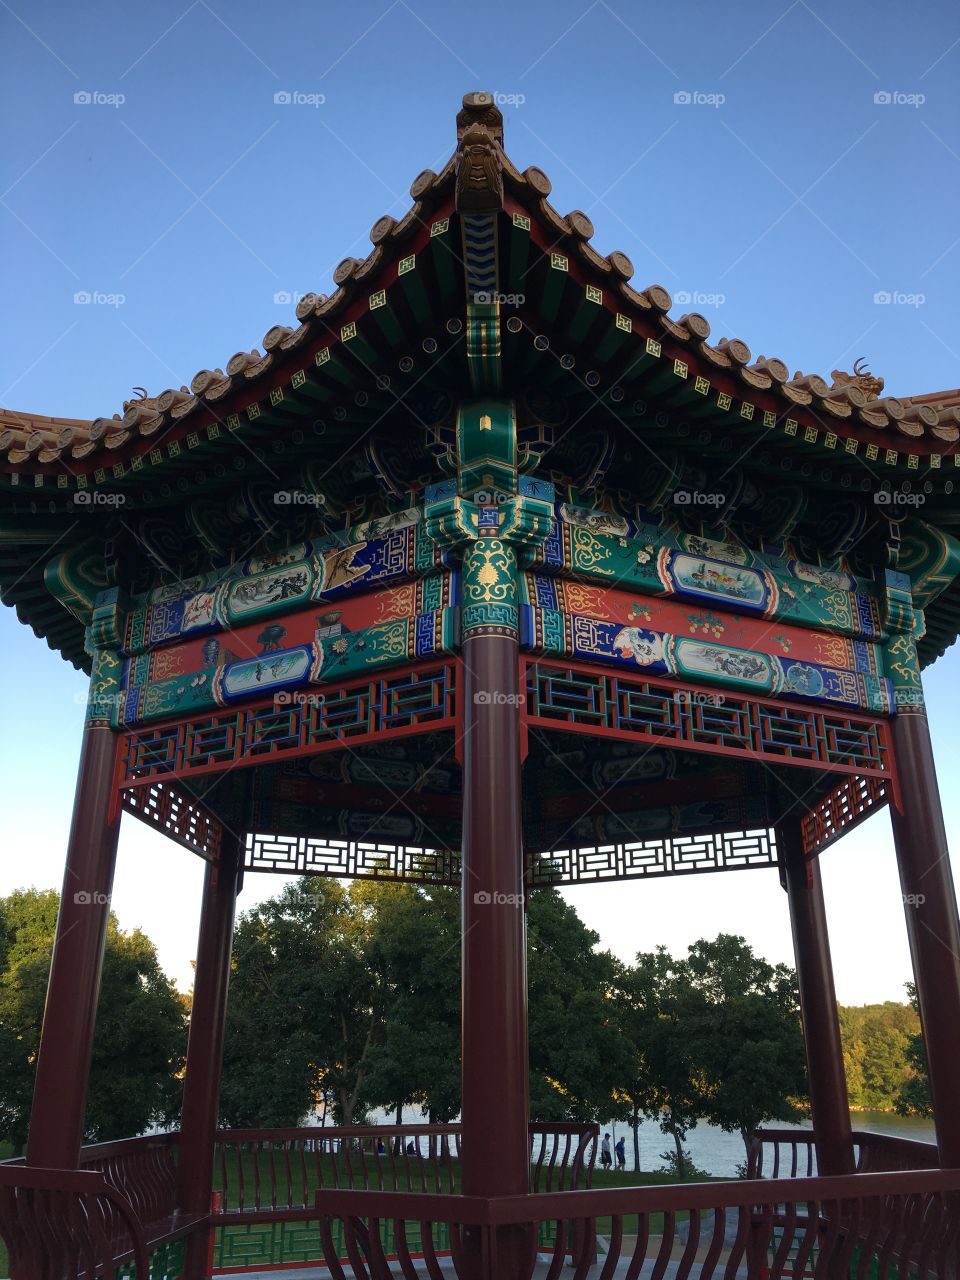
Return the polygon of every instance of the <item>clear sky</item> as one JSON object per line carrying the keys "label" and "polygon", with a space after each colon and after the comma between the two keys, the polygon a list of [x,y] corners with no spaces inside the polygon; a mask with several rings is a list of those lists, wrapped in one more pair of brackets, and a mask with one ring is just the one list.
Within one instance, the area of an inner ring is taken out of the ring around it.
{"label": "clear sky", "polygon": [[[715,336],[732,335],[802,371],[828,374],[864,355],[893,395],[960,386],[958,176],[960,172],[960,10],[951,3],[771,3],[642,5],[621,0],[448,4],[427,0],[356,0],[352,5],[194,0],[136,6],[92,0],[81,5],[0,0],[4,37],[2,184],[3,313],[0,406],[62,416],[112,415],[136,385],[155,393],[255,346],[274,323],[294,323],[292,297],[310,290],[329,292],[336,262],[368,251],[367,230],[382,213],[402,214],[410,181],[424,167],[440,169],[454,146],[454,116],[464,91],[481,88],[502,95],[508,151],[521,168],[534,163],[552,176],[556,207],[589,212],[600,250],[623,249],[635,263],[638,287],[657,282],[710,319]],[[2,610],[2,893],[24,884],[59,887],[78,756],[86,681]],[[792,959],[785,899],[773,872],[739,872],[682,882],[580,889],[570,896],[607,944],[625,957],[661,942],[676,950],[719,929],[743,933],[770,959]],[[848,1003],[900,997],[910,969],[888,817],[881,813],[823,857],[839,997]],[[185,988],[195,947],[202,867],[193,856],[125,818],[113,905],[124,927],[142,926],[158,945],[163,966]],[[949,830],[960,830],[957,766],[959,653],[951,651],[925,677]],[[280,889],[280,880],[249,876],[241,906]]]}

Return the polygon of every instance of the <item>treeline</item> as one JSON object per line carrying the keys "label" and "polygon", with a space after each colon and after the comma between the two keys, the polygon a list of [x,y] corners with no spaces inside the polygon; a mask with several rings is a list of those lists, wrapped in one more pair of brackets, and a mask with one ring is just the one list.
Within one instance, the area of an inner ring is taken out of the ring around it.
{"label": "treeline", "polygon": [[889,1001],[881,1004],[858,1006],[840,1006],[839,1012],[847,1083],[851,1108],[858,1110],[896,1111],[902,1114],[931,1115],[919,1018],[915,1005]]}
{"label": "treeline", "polygon": [[[182,1071],[186,1046],[188,1004],[161,970],[153,944],[141,931],[123,932],[112,912],[109,917],[92,1061],[85,1136],[92,1141],[136,1135],[152,1124],[170,1123],[179,1115]],[[0,1140],[10,1144],[15,1155],[21,1152],[27,1136],[37,1054],[59,902],[57,891],[19,890],[0,900]]]}
{"label": "treeline", "polygon": [[[306,879],[288,883],[280,894],[239,916],[234,942],[221,1099],[222,1122],[233,1127],[292,1127],[320,1110],[332,1123],[360,1123],[369,1111],[381,1108],[409,1120],[451,1121],[460,1111],[460,910],[457,890],[357,881],[347,888],[332,880]],[[681,959],[659,950],[641,953],[630,966],[600,948],[598,937],[557,892],[545,888],[532,895],[527,914],[531,1117],[540,1120],[620,1120],[637,1128],[644,1118],[656,1118],[667,1137],[666,1164],[680,1173],[689,1172],[684,1142],[691,1127],[705,1119],[745,1138],[764,1120],[795,1120],[804,1110],[806,1083],[795,974],[756,957],[744,939],[725,934],[693,944]],[[110,916],[86,1127],[89,1141],[125,1136],[177,1120],[189,1005],[162,973],[152,943],[138,930],[126,934]],[[30,890],[0,900],[0,1138],[19,1148],[25,1141],[58,894]],[[917,1024],[908,1006],[842,1011],[853,1105],[883,1105],[894,1085],[923,1083],[922,1071],[902,1065]]]}
{"label": "treeline", "polygon": [[[301,880],[242,917],[236,930],[221,1103],[224,1122],[235,1127],[291,1127],[318,1106],[337,1124],[359,1123],[372,1108],[450,1122],[460,1110],[460,898],[456,890],[355,882],[347,889],[333,881]],[[657,1118],[670,1140],[669,1166],[685,1172],[684,1138],[702,1118],[745,1137],[763,1120],[797,1118],[806,1087],[796,985],[792,971],[757,958],[742,938],[723,935],[694,944],[680,961],[663,950],[640,954],[630,967],[598,948],[599,940],[558,893],[544,889],[533,894],[528,905],[528,967],[531,1117],[540,1120],[625,1120],[636,1130],[644,1116]]]}

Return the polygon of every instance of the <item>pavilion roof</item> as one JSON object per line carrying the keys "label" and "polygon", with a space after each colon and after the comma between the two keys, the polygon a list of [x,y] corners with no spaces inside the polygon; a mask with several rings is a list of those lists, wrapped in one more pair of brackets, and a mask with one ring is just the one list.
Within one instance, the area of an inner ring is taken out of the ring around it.
{"label": "pavilion roof", "polygon": [[[443,326],[445,316],[464,311],[466,284],[452,245],[450,226],[464,216],[458,176],[476,125],[497,171],[479,178],[497,197],[489,208],[497,215],[503,281],[527,280],[531,285],[530,306],[516,310],[525,330],[554,333],[556,343],[580,329],[580,354],[592,358],[599,344],[596,315],[625,342],[609,377],[626,382],[633,366],[657,361],[657,398],[666,379],[668,397],[709,388],[710,405],[696,403],[696,416],[722,424],[728,438],[749,444],[771,424],[777,450],[794,455],[804,476],[835,477],[826,487],[835,487],[858,453],[885,463],[884,475],[912,481],[931,476],[940,488],[959,457],[960,390],[898,398],[883,395],[883,381],[860,367],[826,375],[793,373],[779,357],[754,356],[740,337],[711,338],[710,324],[699,312],[671,316],[672,300],[662,285],[632,286],[633,266],[623,252],[599,253],[592,243],[595,228],[587,215],[575,210],[563,216],[550,202],[551,180],[536,166],[520,171],[502,148],[502,118],[489,95],[468,95],[458,119],[458,149],[438,174],[426,169],[410,185],[411,205],[400,220],[384,215],[370,228],[371,252],[364,258],[345,258],[334,271],[331,291],[302,296],[289,325],[272,325],[258,345],[195,373],[188,384],[124,401],[114,414],[89,420],[47,417],[30,412],[0,411],[0,518],[29,502],[42,514],[44,491],[87,487],[148,489],[176,478],[182,492],[185,459],[218,458],[221,470],[239,440],[263,445],[264,430],[286,426],[291,398],[310,379],[331,384],[340,364],[375,382],[393,301],[404,293],[392,322],[397,349]],[[0,584],[4,601],[17,604],[21,617],[75,661],[84,661],[75,639],[65,645],[31,582],[21,585],[24,569],[0,527]],[[958,634],[960,598],[938,622],[932,657]],[[537,269],[505,266],[520,235]],[[548,303],[544,282],[560,262],[565,282]],[[520,358],[519,338],[504,338],[503,367]],[[417,301],[407,273],[424,262]],[[54,516],[46,528],[51,545],[64,534]],[[465,390],[469,388],[465,358],[458,373]]]}
{"label": "pavilion roof", "polygon": [[[396,277],[397,264],[432,227],[439,212],[452,212],[458,156],[455,152],[439,174],[425,169],[410,184],[411,205],[399,221],[385,214],[370,228],[371,250],[365,258],[346,258],[335,268],[330,292],[304,294],[289,325],[271,325],[258,346],[236,352],[216,367],[199,369],[187,384],[124,401],[115,413],[90,420],[45,417],[32,412],[0,411],[0,474],[36,473],[60,465],[84,473],[155,450],[157,439],[193,431],[198,422],[220,418],[276,385],[281,368],[318,343],[340,341],[344,325],[368,309],[372,282]],[[575,259],[584,277],[600,281],[618,315],[628,315],[638,339],[653,336],[681,355],[693,374],[728,376],[746,390],[769,394],[783,414],[807,413],[842,436],[850,429],[907,455],[913,447],[924,453],[950,450],[960,439],[960,390],[900,397],[882,396],[883,380],[866,373],[791,373],[780,357],[754,356],[742,338],[725,336],[712,343],[709,321],[695,311],[672,317],[673,302],[667,290],[655,283],[638,290],[630,283],[634,268],[625,253],[600,254],[591,242],[595,230],[589,217],[577,209],[563,216],[548,200],[553,184],[536,166],[520,171],[498,147],[505,191],[504,210],[523,208],[534,217],[548,239],[550,252],[561,250]],[[801,450],[807,441],[799,431],[794,441]],[[486,119],[500,114],[492,107]]]}

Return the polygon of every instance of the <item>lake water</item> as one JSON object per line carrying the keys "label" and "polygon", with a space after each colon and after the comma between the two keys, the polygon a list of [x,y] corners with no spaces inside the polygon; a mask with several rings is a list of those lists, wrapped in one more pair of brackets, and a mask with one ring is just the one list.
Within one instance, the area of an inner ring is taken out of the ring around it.
{"label": "lake water", "polygon": [[[738,1133],[726,1133],[714,1126],[701,1122],[688,1134],[685,1145],[698,1168],[711,1175],[720,1177],[735,1176],[737,1167],[747,1160],[744,1145]],[[907,1118],[888,1112],[862,1111],[853,1113],[851,1117],[854,1130],[867,1130],[919,1141],[934,1142],[936,1137],[932,1121],[913,1117]],[[640,1170],[648,1172],[656,1170],[663,1164],[662,1153],[673,1148],[672,1139],[662,1133],[657,1122],[646,1120],[640,1125]],[[609,1122],[601,1126],[601,1133],[610,1132],[614,1142],[621,1136],[625,1138],[627,1170],[632,1170],[634,1166],[632,1129],[622,1122]],[[392,1124],[396,1116],[380,1112],[371,1114],[370,1121],[375,1124]],[[407,1124],[422,1122],[417,1109],[411,1108],[403,1117]],[[784,1128],[811,1128],[809,1121],[800,1121],[795,1124],[783,1123]],[[773,1122],[770,1127],[780,1127],[782,1122]]]}
{"label": "lake water", "polygon": [[[712,1125],[701,1122],[688,1134],[686,1145],[695,1164],[705,1172],[715,1176],[734,1176],[738,1165],[745,1162],[745,1147],[738,1133],[726,1133]],[[867,1130],[914,1140],[931,1142],[936,1140],[932,1121],[913,1117],[907,1118],[886,1112],[862,1111],[853,1113],[851,1117],[854,1129]],[[651,1172],[662,1164],[661,1153],[673,1147],[672,1139],[663,1134],[655,1121],[645,1121],[640,1128],[640,1169]],[[601,1127],[601,1132],[609,1131],[615,1140],[621,1136],[625,1138],[628,1170],[633,1168],[632,1131],[628,1125],[611,1123]],[[795,1123],[773,1122],[770,1127],[811,1128],[809,1120]]]}

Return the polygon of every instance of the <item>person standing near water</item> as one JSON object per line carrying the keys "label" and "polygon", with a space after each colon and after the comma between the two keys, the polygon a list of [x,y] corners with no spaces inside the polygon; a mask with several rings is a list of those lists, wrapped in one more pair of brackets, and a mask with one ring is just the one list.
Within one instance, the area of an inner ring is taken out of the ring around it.
{"label": "person standing near water", "polygon": [[612,1160],[610,1134],[606,1132],[601,1145],[601,1165],[603,1169],[608,1169],[612,1167]]}
{"label": "person standing near water", "polygon": [[615,1145],[616,1162],[618,1171],[625,1171],[625,1140],[622,1136]]}

